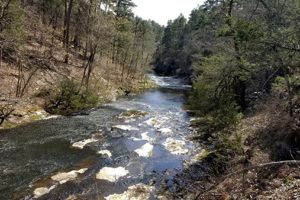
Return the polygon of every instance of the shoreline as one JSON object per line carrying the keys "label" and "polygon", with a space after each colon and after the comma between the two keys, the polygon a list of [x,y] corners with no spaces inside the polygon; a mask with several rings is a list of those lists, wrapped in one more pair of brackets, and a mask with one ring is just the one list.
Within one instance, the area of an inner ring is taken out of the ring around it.
{"label": "shoreline", "polygon": [[[115,91],[111,92],[108,100],[100,103],[96,107],[83,109],[74,113],[70,115],[59,115],[51,114],[47,112],[43,108],[41,101],[44,101],[41,99],[36,97],[29,99],[17,99],[22,102],[17,107],[8,119],[4,120],[3,124],[0,126],[0,130],[5,130],[13,128],[38,121],[46,120],[51,119],[76,115],[80,115],[83,112],[92,110],[104,105],[108,103],[114,102],[121,98],[125,96],[120,89]],[[135,96],[145,91],[159,87],[154,81],[147,77],[147,80],[142,82],[137,85],[129,96]]]}

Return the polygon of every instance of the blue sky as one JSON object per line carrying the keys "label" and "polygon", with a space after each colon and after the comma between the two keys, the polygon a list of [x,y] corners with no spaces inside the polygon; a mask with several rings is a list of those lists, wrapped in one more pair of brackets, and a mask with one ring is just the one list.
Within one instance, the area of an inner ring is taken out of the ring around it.
{"label": "blue sky", "polygon": [[144,19],[150,19],[155,21],[162,25],[166,25],[168,20],[177,18],[181,13],[187,18],[188,18],[191,11],[199,5],[200,5],[205,1],[203,0],[133,0],[133,1],[137,6],[137,7],[133,9],[134,13]]}

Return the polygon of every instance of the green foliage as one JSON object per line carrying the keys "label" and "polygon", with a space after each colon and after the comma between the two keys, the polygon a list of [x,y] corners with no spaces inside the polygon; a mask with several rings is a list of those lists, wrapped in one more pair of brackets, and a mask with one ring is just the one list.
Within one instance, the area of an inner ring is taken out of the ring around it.
{"label": "green foliage", "polygon": [[287,176],[285,177],[284,177],[283,181],[286,186],[287,184],[287,186],[291,184],[291,182],[292,184],[294,179],[292,177],[288,176]]}
{"label": "green foliage", "polygon": [[[206,1],[203,5],[192,11],[188,22],[180,23],[180,18],[170,22],[165,30],[163,38],[155,56],[156,71],[170,73],[185,71],[193,78],[193,88],[189,100],[189,108],[195,110],[200,117],[205,118],[211,127],[207,130],[217,130],[234,124],[241,119],[243,113],[251,103],[251,97],[253,93],[268,91],[273,80],[279,75],[289,79],[277,78],[273,86],[273,91],[277,91],[285,96],[291,95],[295,98],[286,98],[294,101],[300,88],[297,79],[291,73],[295,72],[300,63],[299,48],[295,46],[299,41],[299,22],[292,16],[298,16],[300,12],[299,5],[296,1],[287,1],[284,7],[267,0],[262,4],[258,4],[257,8],[253,11],[253,2],[249,1]],[[179,26],[181,35],[176,31]],[[186,70],[192,66],[192,70]],[[288,76],[283,73],[290,73]]]}
{"label": "green foliage", "polygon": [[233,136],[229,137],[228,134],[220,133],[218,137],[218,141],[216,145],[216,149],[218,149],[218,151],[222,151],[226,150],[231,152],[237,155],[243,155],[244,151],[243,152],[242,140],[241,136],[237,134],[236,134]]}
{"label": "green foliage", "polygon": [[[292,69],[299,65],[299,51],[297,47],[293,49],[299,40],[299,29],[296,28],[299,23],[293,16],[298,16],[300,12],[299,5],[296,1],[288,1],[283,8],[280,3],[274,4],[272,1],[266,0],[264,4],[258,4],[257,9],[253,10],[253,2],[249,1],[216,1],[206,1],[203,5],[192,11],[189,21],[181,26],[182,34],[179,38],[174,28],[178,23],[178,19],[170,22],[166,28],[164,34],[162,41],[156,53],[155,60],[156,69],[160,72],[170,72],[187,71],[188,75],[193,77],[193,91],[190,100],[190,105],[196,109],[203,115],[214,111],[222,113],[222,110],[229,110],[224,108],[220,109],[219,105],[224,104],[224,107],[233,110],[244,111],[247,106],[247,98],[253,92],[269,90],[270,84],[274,78],[265,76],[264,74],[278,76],[274,71],[278,69],[278,65],[282,69],[288,66]],[[293,83],[292,76],[290,76],[290,81],[293,88],[297,88]],[[192,70],[187,69],[193,66],[193,75]]]}
{"label": "green foliage", "polygon": [[278,76],[280,77],[277,77],[272,85],[272,89],[273,93],[277,93],[281,94],[285,92],[286,92],[286,88],[287,90],[285,82],[284,77]]}
{"label": "green foliage", "polygon": [[[300,78],[299,74],[295,73],[287,77],[278,76],[274,81],[272,84],[272,94],[275,95],[279,96],[279,98],[286,100],[286,106],[288,107],[292,106],[292,109],[298,109],[298,107],[300,104]],[[290,101],[292,104],[293,105],[288,105],[288,98],[291,98]],[[289,88],[287,84],[287,79],[290,85],[290,88]],[[288,92],[289,90],[290,89],[290,93]]]}
{"label": "green foliage", "polygon": [[238,21],[236,25],[237,33],[237,37],[239,41],[243,42],[247,42],[257,40],[264,36],[265,32],[264,28],[264,24],[258,24],[254,22],[243,21],[241,20],[239,21]]}
{"label": "green foliage", "polygon": [[219,131],[227,127],[232,125],[236,125],[243,117],[243,113],[239,112],[235,105],[232,105],[224,104],[224,102],[220,102],[220,103],[215,105],[219,108],[216,108],[210,112],[206,114],[202,113],[201,110],[198,110],[198,115],[202,116],[200,126],[201,130],[210,134],[214,132]]}
{"label": "green foliage", "polygon": [[114,10],[116,14],[117,17],[128,18],[133,16],[132,8],[136,6],[133,2],[132,0],[113,0],[113,1],[115,4],[116,5]]}
{"label": "green foliage", "polygon": [[204,58],[200,65],[196,66],[195,69],[199,74],[193,84],[193,90],[191,95],[189,99],[189,107],[192,109],[197,111],[199,115],[204,116],[208,119],[210,125],[215,129],[219,129],[235,123],[241,118],[238,105],[234,102],[234,95],[231,87],[232,77],[234,76],[229,66],[226,65],[226,63],[230,63],[230,59],[222,56],[211,56],[213,57]]}
{"label": "green foliage", "polygon": [[156,52],[154,57],[155,61],[155,71],[160,74],[170,75],[172,74],[179,73],[181,73],[177,71],[180,70],[180,63],[177,59],[178,56],[180,51],[183,47],[183,43],[185,31],[186,19],[181,14],[178,18],[173,21],[169,21],[167,26],[164,31],[164,35],[163,36],[159,47]]}
{"label": "green foliage", "polygon": [[206,119],[208,128],[206,130],[214,131],[219,130],[223,128],[236,123],[240,120],[241,116],[239,109],[237,105],[234,100],[234,96],[231,89],[229,84],[224,84],[231,81],[230,79],[230,75],[224,77],[224,72],[228,69],[224,63],[228,62],[227,58],[220,56],[214,56],[212,57],[204,58],[200,65],[196,66],[196,70],[199,74],[193,84],[193,90],[188,103],[190,108],[197,111],[198,114]]}
{"label": "green foliage", "polygon": [[66,79],[59,84],[58,88],[58,92],[48,97],[48,101],[45,108],[49,113],[56,114],[61,114],[66,115],[96,106],[99,101],[98,96],[96,96],[94,92],[89,89],[83,88],[81,88],[79,84],[72,80]]}
{"label": "green foliage", "polygon": [[225,23],[218,31],[218,36],[221,37],[226,37],[235,36],[238,42],[248,42],[260,39],[260,38],[264,37],[265,31],[265,24],[260,24],[255,22],[245,21],[241,19],[238,20],[232,17],[227,17],[226,25]]}
{"label": "green foliage", "polygon": [[196,158],[199,162],[200,161],[204,159],[210,155],[211,153],[215,153],[208,150],[204,149],[196,156]]}

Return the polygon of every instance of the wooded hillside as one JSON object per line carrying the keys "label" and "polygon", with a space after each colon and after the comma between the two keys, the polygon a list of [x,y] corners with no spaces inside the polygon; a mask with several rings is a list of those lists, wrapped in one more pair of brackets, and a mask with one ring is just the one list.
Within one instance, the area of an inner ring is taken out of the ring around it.
{"label": "wooded hillside", "polygon": [[[74,111],[94,105],[98,102],[114,99],[119,94],[123,92],[133,92],[145,86],[145,74],[149,68],[152,56],[161,37],[163,30],[161,26],[153,21],[144,20],[133,15],[132,8],[136,5],[130,0],[92,0],[88,1],[82,0],[1,0],[0,32],[1,44],[1,59],[0,74],[1,78],[0,95],[4,102],[1,108],[2,112],[0,116],[3,120],[12,111],[6,107],[11,107],[16,102],[21,103],[20,98],[33,100],[37,97],[48,100],[43,103],[46,110],[53,113],[58,113],[63,109]],[[72,98],[74,102],[67,102]],[[66,93],[70,93],[69,97]],[[9,100],[13,99],[13,103]]]}
{"label": "wooded hillside", "polygon": [[189,76],[193,81],[193,94],[191,98],[191,105],[201,113],[206,114],[214,110],[220,113],[228,113],[227,110],[235,110],[239,112],[244,112],[256,98],[265,94],[270,94],[272,89],[283,95],[287,102],[288,112],[293,115],[297,106],[300,53],[299,43],[300,39],[299,21],[300,11],[300,2],[295,0],[284,1],[264,0],[237,1],[233,0],[209,0],[197,9],[193,10],[188,21],[182,15],[168,23],[161,42],[155,54],[155,70],[161,74]]}
{"label": "wooded hillside", "polygon": [[[187,107],[195,117],[191,122],[195,132],[194,139],[207,148],[199,153],[198,162],[190,166],[179,180],[176,196],[184,197],[184,199],[291,199],[296,198],[299,190],[286,189],[283,185],[279,192],[273,193],[279,182],[285,185],[283,177],[292,181],[287,184],[296,189],[298,182],[295,174],[300,171],[287,165],[282,166],[275,161],[300,160],[300,139],[299,130],[300,126],[299,105],[300,84],[299,80],[300,52],[300,1],[296,0],[207,0],[204,4],[193,10],[188,20],[181,15],[176,19],[168,23],[161,42],[155,54],[155,69],[158,73],[166,75],[177,75],[190,78],[193,83],[193,87]],[[186,185],[194,186],[189,188],[180,185],[183,179]],[[281,170],[285,170],[284,175],[280,177]],[[269,165],[260,165],[271,161]],[[243,173],[235,173],[239,170]]]}

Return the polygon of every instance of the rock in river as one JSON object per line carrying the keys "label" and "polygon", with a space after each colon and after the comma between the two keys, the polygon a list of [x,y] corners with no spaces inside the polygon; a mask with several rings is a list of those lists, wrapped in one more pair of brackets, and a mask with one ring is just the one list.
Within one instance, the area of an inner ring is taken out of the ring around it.
{"label": "rock in river", "polygon": [[53,186],[49,187],[51,188],[43,187],[35,189],[33,193],[34,195],[33,199],[34,198],[38,198],[48,193],[56,187],[55,185]]}
{"label": "rock in river", "polygon": [[96,179],[102,180],[106,180],[110,182],[115,182],[120,178],[126,176],[129,172],[129,171],[122,167],[113,168],[107,167],[103,167],[96,176]]}
{"label": "rock in river", "polygon": [[153,145],[149,144],[151,143],[147,143],[140,148],[134,151],[140,156],[143,157],[150,157],[152,155],[153,149]]}
{"label": "rock in river", "polygon": [[185,148],[185,142],[182,140],[178,140],[171,138],[167,138],[165,142],[163,144],[168,151],[170,151],[170,153],[177,155],[181,154],[185,154],[188,153],[188,149]]}
{"label": "rock in river", "polygon": [[163,134],[168,134],[172,133],[172,130],[169,128],[162,128],[157,131]]}
{"label": "rock in river", "polygon": [[101,150],[97,152],[98,154],[103,155],[107,155],[109,158],[112,157],[112,153],[110,151],[106,150]]}
{"label": "rock in river", "polygon": [[76,142],[72,144],[72,147],[82,149],[88,144],[91,143],[99,141],[98,140],[91,138],[93,139],[88,139],[81,141]]}
{"label": "rock in river", "polygon": [[150,199],[151,195],[154,191],[154,187],[145,185],[143,184],[136,184],[138,185],[134,185],[128,188],[128,190],[121,194],[115,194],[105,197],[106,200],[146,200]]}
{"label": "rock in river", "polygon": [[111,128],[114,128],[126,131],[135,131],[140,130],[138,128],[130,126],[131,125],[116,125]]}
{"label": "rock in river", "polygon": [[68,172],[59,173],[51,177],[51,179],[60,183],[61,184],[63,184],[71,180],[73,180],[79,175],[77,174],[82,174],[89,169],[85,168],[82,168],[84,169],[76,170],[75,170]]}

